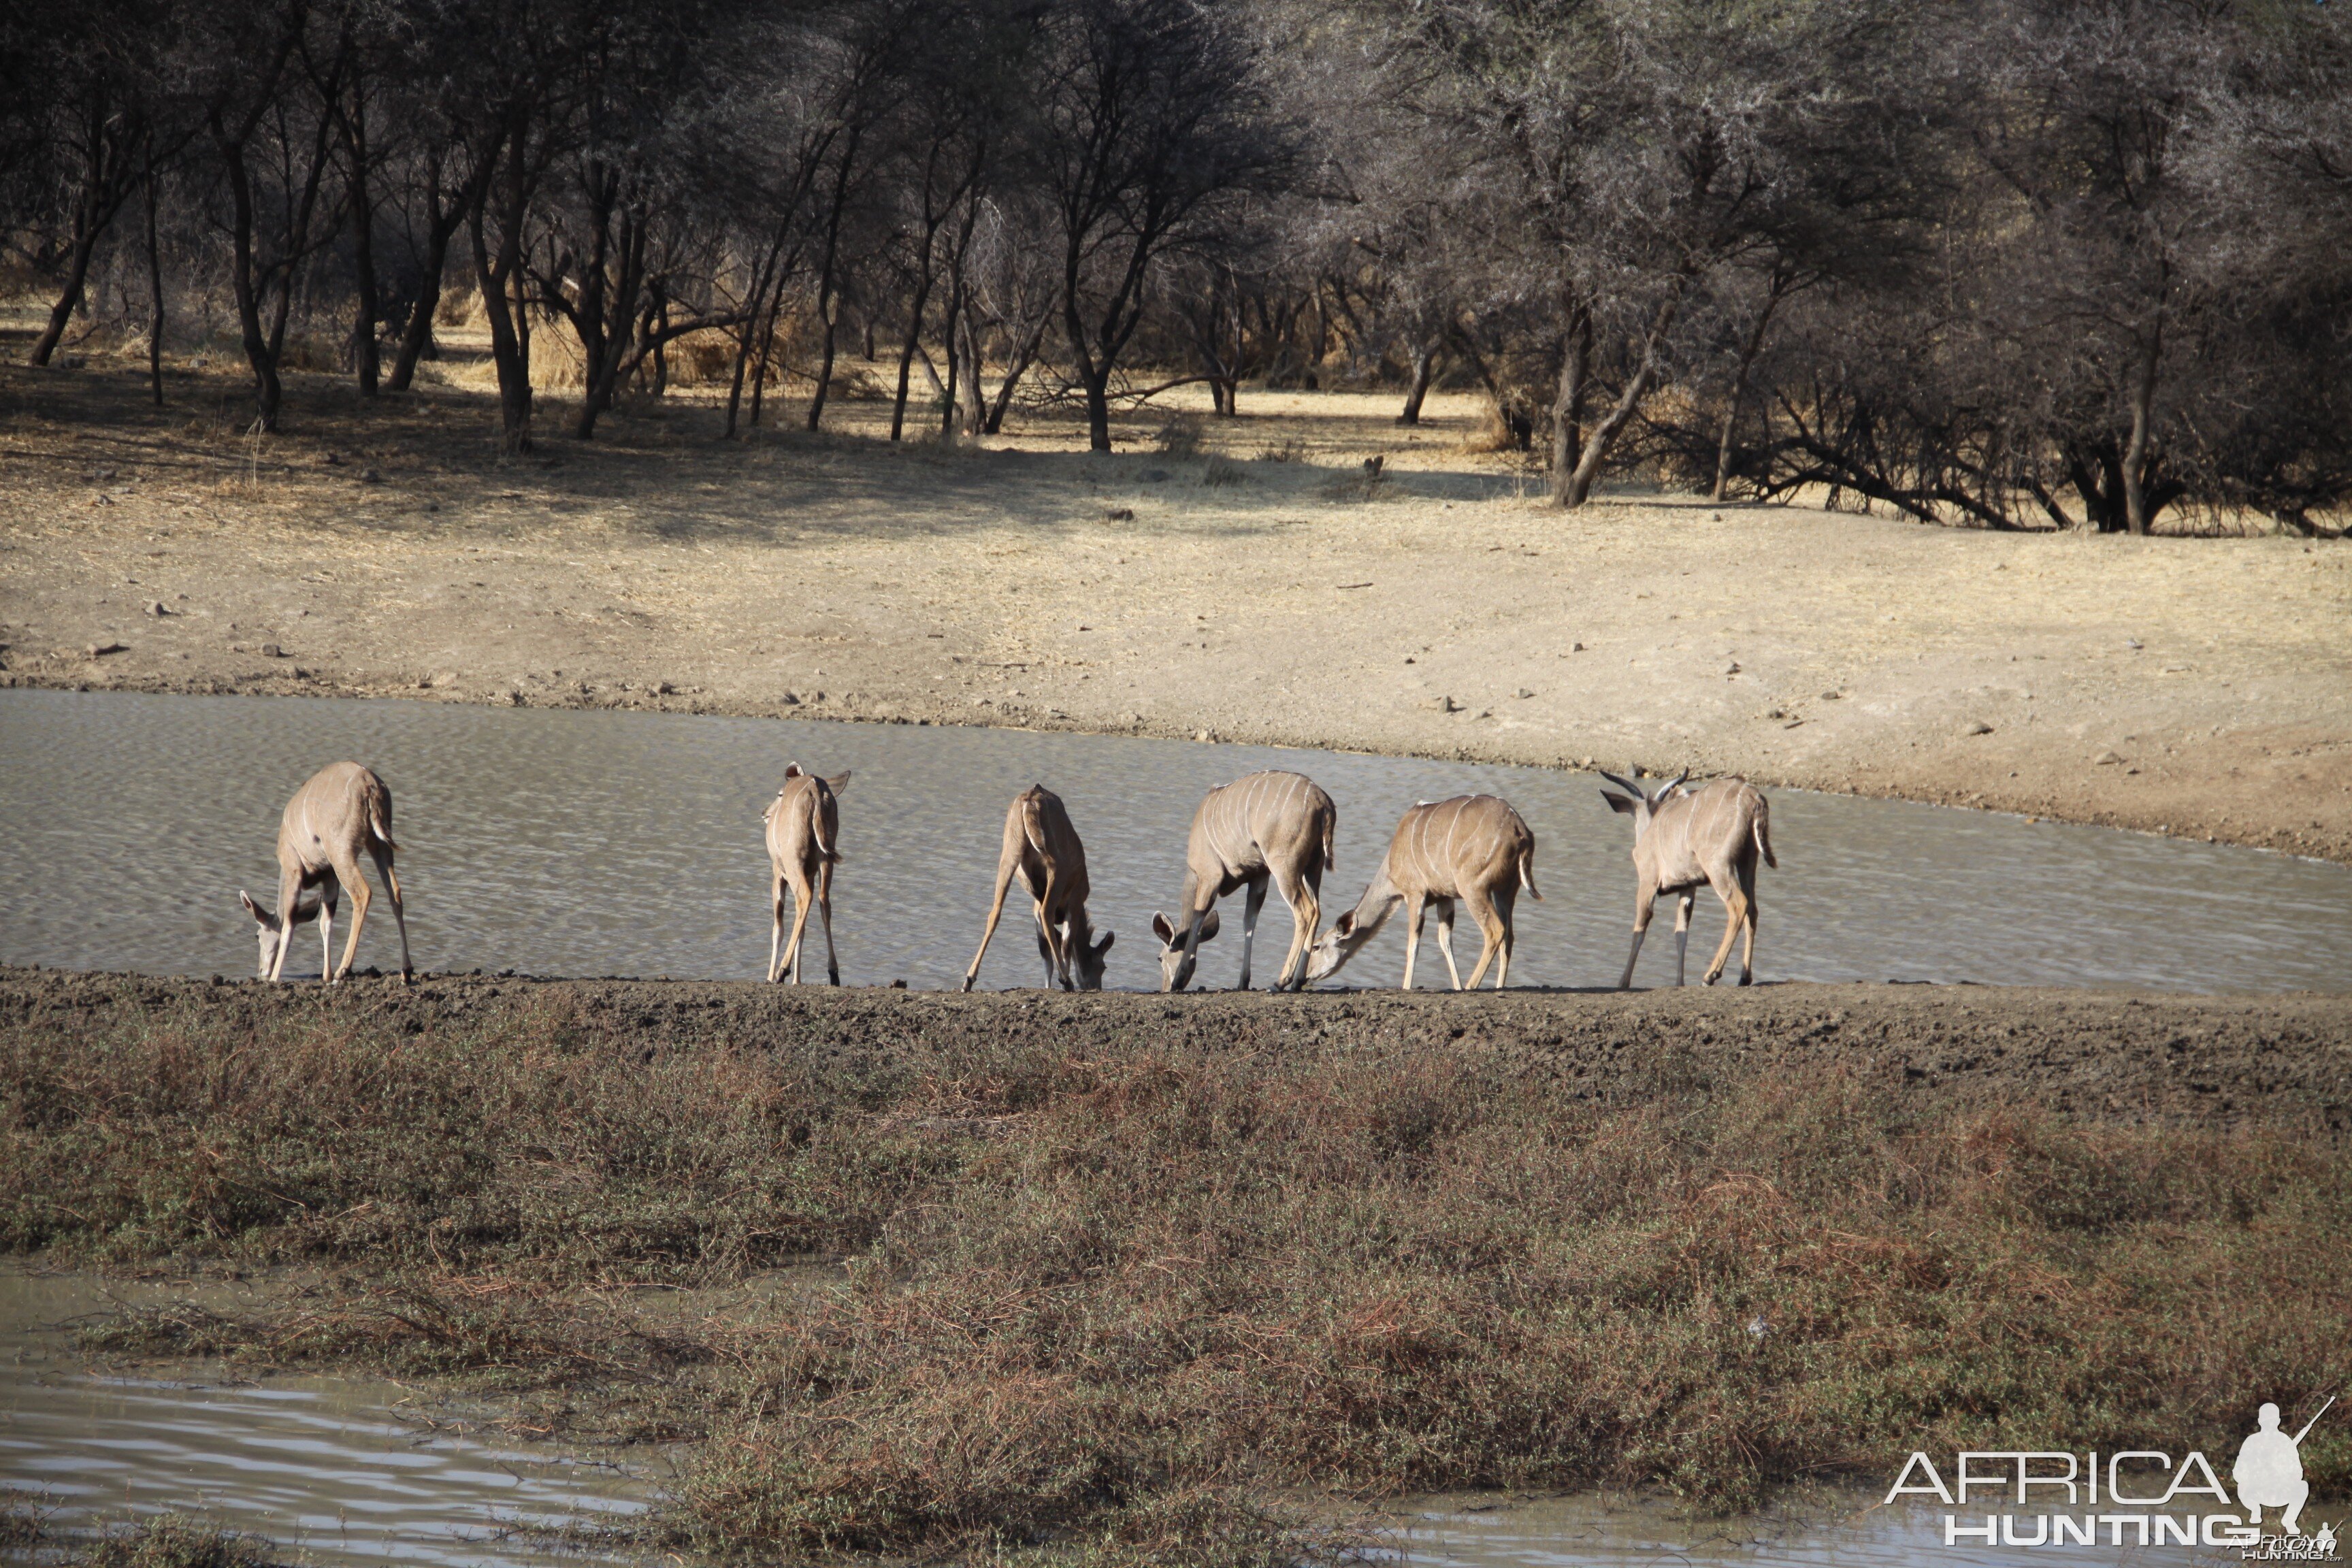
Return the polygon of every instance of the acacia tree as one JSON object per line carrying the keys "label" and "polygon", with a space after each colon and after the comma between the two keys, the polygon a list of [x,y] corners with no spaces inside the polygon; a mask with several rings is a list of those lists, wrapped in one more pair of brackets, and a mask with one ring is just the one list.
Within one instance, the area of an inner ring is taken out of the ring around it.
{"label": "acacia tree", "polygon": [[[263,7],[223,6],[217,27],[204,37],[198,76],[203,85],[205,132],[227,200],[220,223],[228,235],[232,289],[244,353],[255,380],[258,426],[268,434],[278,430],[283,397],[280,369],[299,270],[331,237],[340,215],[326,179],[333,154],[333,116],[294,64],[316,19],[307,0],[281,0]],[[339,91],[346,62],[339,42],[321,77],[329,92]]]}
{"label": "acacia tree", "polygon": [[14,65],[7,86],[17,109],[11,116],[14,173],[36,184],[37,204],[56,217],[57,250],[36,264],[62,277],[57,297],[27,357],[36,367],[49,363],[85,294],[94,256],[126,201],[145,189],[177,153],[193,130],[172,100],[163,59],[173,31],[170,12],[146,0],[102,0],[95,5],[27,5],[0,38]]}
{"label": "acacia tree", "polygon": [[530,254],[535,301],[572,327],[583,360],[583,392],[572,434],[588,440],[626,377],[660,344],[693,331],[732,324],[733,310],[693,309],[716,236],[698,218],[697,163],[688,153],[695,125],[708,112],[702,61],[719,44],[715,8],[699,0],[637,0],[602,7],[569,62],[579,116],[579,139],[563,152],[547,199],[547,216]]}
{"label": "acacia tree", "polygon": [[1256,46],[1235,10],[1177,0],[1060,0],[1045,20],[1031,148],[1035,178],[1055,218],[1061,271],[1059,306],[1075,378],[1084,392],[1091,450],[1110,450],[1108,407],[1111,378],[1151,302],[1148,287],[1158,257],[1201,236],[1213,222],[1219,202],[1243,192],[1278,186],[1295,167],[1295,132],[1276,119],[1263,81]]}

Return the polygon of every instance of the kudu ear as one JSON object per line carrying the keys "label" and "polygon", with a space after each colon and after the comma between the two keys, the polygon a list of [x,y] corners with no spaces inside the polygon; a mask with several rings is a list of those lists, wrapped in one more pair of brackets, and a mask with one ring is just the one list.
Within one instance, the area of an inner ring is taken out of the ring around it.
{"label": "kudu ear", "polygon": [[1155,912],[1151,924],[1151,930],[1163,947],[1172,946],[1174,942],[1175,930],[1164,913]]}
{"label": "kudu ear", "polygon": [[1616,813],[1633,813],[1635,809],[1635,801],[1613,791],[1605,790],[1601,792],[1604,799]]}
{"label": "kudu ear", "polygon": [[1356,919],[1354,910],[1350,910],[1343,912],[1330,928],[1332,934],[1343,940],[1351,935],[1356,927]]}
{"label": "kudu ear", "polygon": [[803,771],[798,762],[794,761],[788,763],[782,776],[788,780],[793,778],[803,776]]}
{"label": "kudu ear", "polygon": [[844,791],[852,775],[852,770],[845,770],[841,773],[829,778],[825,782],[832,792],[837,795]]}
{"label": "kudu ear", "polygon": [[1098,960],[1109,951],[1116,939],[1116,931],[1106,931],[1100,941],[1095,945],[1093,952]]}
{"label": "kudu ear", "polygon": [[264,910],[247,890],[240,889],[238,892],[239,902],[263,929],[275,930],[277,923],[274,916]]}
{"label": "kudu ear", "polygon": [[1218,933],[1221,927],[1221,921],[1217,912],[1212,909],[1203,918],[1199,928],[1197,940],[1202,942],[1205,942],[1214,938]]}

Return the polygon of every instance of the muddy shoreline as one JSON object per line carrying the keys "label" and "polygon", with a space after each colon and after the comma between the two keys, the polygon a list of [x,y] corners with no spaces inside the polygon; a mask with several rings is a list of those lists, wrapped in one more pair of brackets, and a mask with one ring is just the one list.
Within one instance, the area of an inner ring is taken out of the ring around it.
{"label": "muddy shoreline", "polygon": [[213,1030],[320,1023],[364,1024],[406,1031],[495,1028],[529,1014],[560,1011],[573,1039],[649,1061],[722,1047],[791,1055],[875,1080],[898,1081],[1050,1042],[1074,1058],[1154,1055],[1267,1058],[1339,1052],[1358,1060],[1454,1059],[1466,1070],[1549,1082],[1568,1098],[1613,1105],[1778,1075],[1835,1075],[1936,1108],[2024,1105],[2089,1122],[2307,1126],[2334,1135],[2352,1127],[2352,997],[2301,994],[2247,998],[1962,986],[1781,984],[1741,991],[1428,993],[1324,992],[1296,995],[905,992],[886,988],[775,987],[751,982],[598,980],[427,974],[407,988],[390,977],[360,976],[340,987],[0,968],[0,1028],[111,1027],[145,1014]]}

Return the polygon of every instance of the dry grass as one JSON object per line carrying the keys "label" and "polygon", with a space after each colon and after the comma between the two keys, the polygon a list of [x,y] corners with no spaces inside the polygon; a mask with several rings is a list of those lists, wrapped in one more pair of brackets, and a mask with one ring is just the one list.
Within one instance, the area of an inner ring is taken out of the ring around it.
{"label": "dry grass", "polygon": [[[2336,1258],[2352,1222],[2352,1163],[2337,1142],[2275,1131],[2071,1126],[2028,1108],[1927,1108],[1828,1070],[1717,1079],[1661,1045],[1635,1092],[1582,1098],[1486,1050],[1375,1051],[1339,1032],[1275,1055],[1132,1043],[1076,1051],[1044,1029],[987,1046],[908,1038],[879,1054],[809,1018],[791,1037],[638,1046],[625,1020],[592,1026],[558,996],[422,1027],[384,1023],[356,995],[299,1009],[132,1010],[72,1032],[26,1019],[0,1030],[0,1238],[71,1257],[331,1260],[347,1281],[268,1321],[153,1314],[101,1330],[104,1345],[493,1375],[506,1387],[629,1390],[644,1427],[701,1436],[666,1528],[677,1544],[726,1553],[1027,1552],[1105,1563],[1268,1563],[1339,1549],[1264,1501],[1300,1486],[1364,1496],[1433,1488],[1657,1484],[1710,1506],[1744,1507],[1796,1477],[1853,1467],[1876,1474],[1911,1448],[2225,1445],[2254,1404],[2334,1387],[2352,1322]],[[615,1279],[726,1280],[810,1251],[846,1257],[838,1283],[656,1332],[601,1289]],[[2322,1489],[2352,1476],[2352,1445],[2322,1429],[2305,1454]]]}

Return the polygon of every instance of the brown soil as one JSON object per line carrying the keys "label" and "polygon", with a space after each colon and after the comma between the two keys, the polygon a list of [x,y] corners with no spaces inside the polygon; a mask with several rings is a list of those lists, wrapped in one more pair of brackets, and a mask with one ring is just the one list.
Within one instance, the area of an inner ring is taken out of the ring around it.
{"label": "brown soil", "polygon": [[206,1033],[324,1015],[387,1024],[402,1032],[494,1031],[504,1021],[553,1005],[564,1008],[569,1038],[654,1057],[726,1044],[799,1055],[815,1074],[868,1084],[954,1076],[977,1062],[1002,1061],[1049,1034],[1072,1060],[1134,1053],[1282,1056],[1342,1050],[1352,1062],[1453,1058],[1480,1073],[1500,1065],[1557,1084],[1563,1096],[1612,1103],[1774,1076],[1850,1075],[1866,1089],[1894,1089],[1941,1107],[2032,1105],[2084,1121],[2221,1125],[2254,1122],[2338,1132],[2352,1125],[2352,997],[2182,998],[2053,990],[1789,984],[1734,992],[1400,994],[971,994],[776,987],[750,983],[643,982],[428,976],[408,988],[389,978],[358,978],[340,988],[0,969],[0,1027],[100,1027],[162,1012]]}
{"label": "brown soil", "polygon": [[[1517,763],[1740,772],[1759,782],[2004,809],[2352,858],[2351,542],[1988,533],[1799,507],[1730,508],[1628,489],[1576,515],[1542,507],[1539,478],[1466,447],[1477,414],[1468,398],[1439,399],[1423,430],[1398,431],[1387,395],[1245,394],[1242,419],[1206,422],[1202,457],[1152,451],[1163,409],[1124,423],[1119,455],[1085,456],[1068,420],[1039,416],[982,451],[881,442],[877,405],[843,401],[826,436],[768,430],[723,445],[709,406],[684,398],[610,420],[592,445],[550,437],[533,458],[501,459],[482,395],[451,384],[366,408],[327,377],[293,377],[285,436],[247,441],[242,380],[220,368],[173,374],[167,410],[151,409],[137,374],[104,362],[69,373],[0,368],[0,682],[184,692],[248,691],[986,724],[1199,737]],[[1385,478],[1368,488],[1360,459],[1385,453]]]}

